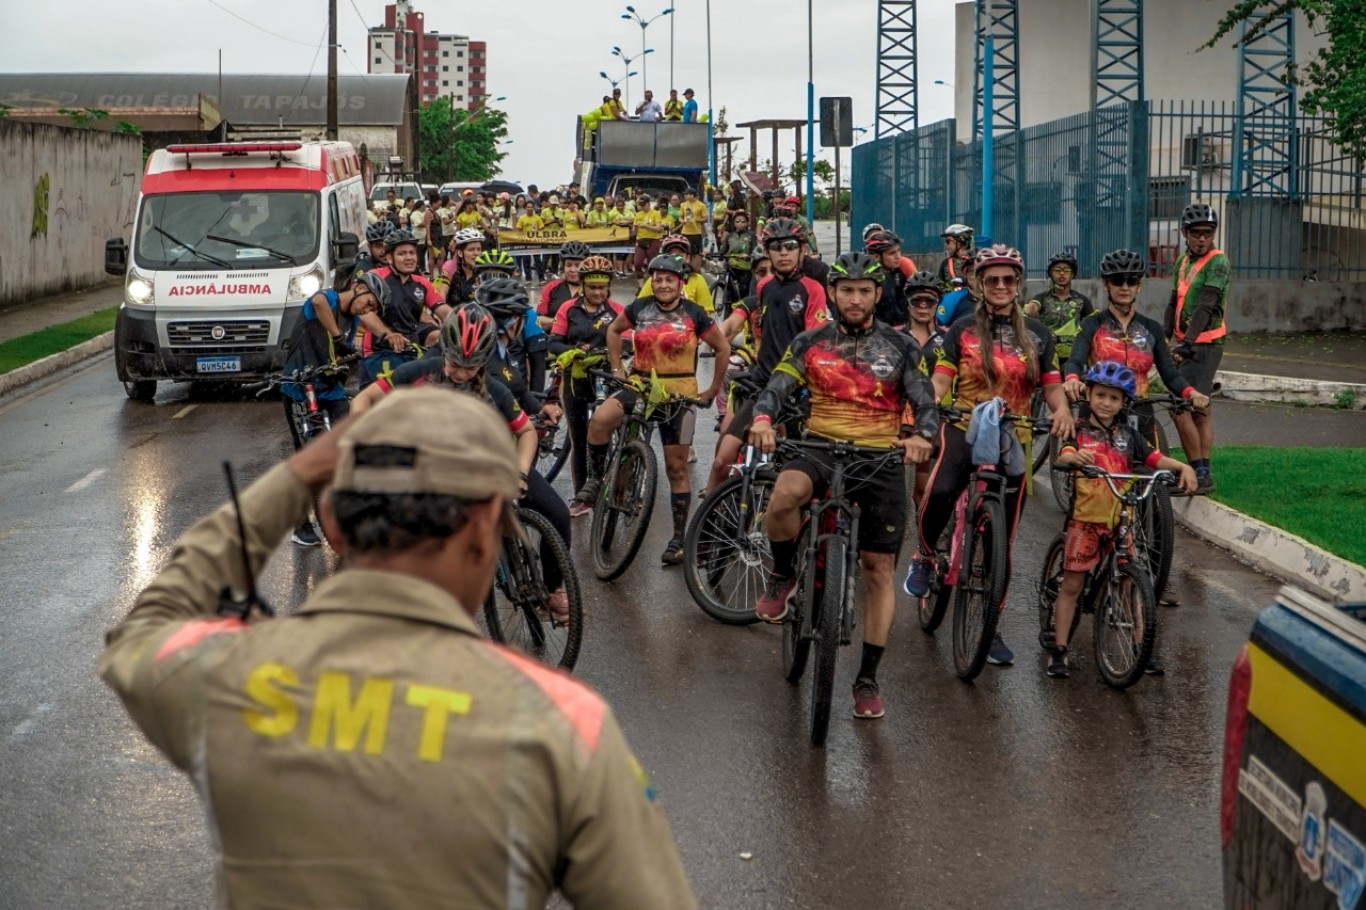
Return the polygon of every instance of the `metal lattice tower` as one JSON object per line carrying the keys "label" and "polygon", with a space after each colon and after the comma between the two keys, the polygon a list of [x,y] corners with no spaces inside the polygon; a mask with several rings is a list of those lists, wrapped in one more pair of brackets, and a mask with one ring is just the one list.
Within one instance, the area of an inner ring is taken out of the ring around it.
{"label": "metal lattice tower", "polygon": [[976,0],[975,72],[974,77],[974,116],[973,139],[978,141],[983,134],[984,112],[984,55],[987,34],[992,35],[994,47],[993,56],[994,78],[992,121],[994,132],[1005,133],[1018,130],[1020,123],[1018,45],[1018,0]]}
{"label": "metal lattice tower", "polygon": [[877,112],[874,137],[893,135],[918,126],[917,51],[916,0],[879,0]]}
{"label": "metal lattice tower", "polygon": [[1299,146],[1296,87],[1289,78],[1295,63],[1295,29],[1294,12],[1264,17],[1262,30],[1249,40],[1246,35],[1252,26],[1244,22],[1239,48],[1239,93],[1237,105],[1231,196],[1295,199],[1299,196],[1297,167]]}
{"label": "metal lattice tower", "polygon": [[1129,170],[1131,165],[1130,108],[1133,103],[1144,101],[1143,46],[1143,0],[1093,0],[1092,95],[1092,113],[1094,133],[1094,159],[1090,167],[1095,183],[1098,205],[1104,208],[1118,208],[1126,206]]}

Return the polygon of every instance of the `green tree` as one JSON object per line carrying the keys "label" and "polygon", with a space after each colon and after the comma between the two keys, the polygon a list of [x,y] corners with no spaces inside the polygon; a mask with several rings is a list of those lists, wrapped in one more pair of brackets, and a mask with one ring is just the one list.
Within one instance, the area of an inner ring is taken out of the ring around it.
{"label": "green tree", "polygon": [[[813,166],[815,180],[827,185],[833,184],[835,173],[834,166],[826,159],[815,159]],[[789,170],[789,177],[800,187],[804,187],[806,161],[802,159],[793,163]]]}
{"label": "green tree", "polygon": [[1301,106],[1307,113],[1324,115],[1339,145],[1355,158],[1366,154],[1366,70],[1360,63],[1366,56],[1366,0],[1239,0],[1221,20],[1215,34],[1203,47],[1210,48],[1247,22],[1251,24],[1244,41],[1261,32],[1269,18],[1297,10],[1305,14],[1311,27],[1323,26],[1328,36],[1328,44],[1301,70],[1290,69],[1282,78],[1307,89],[1301,99]]}
{"label": "green tree", "polygon": [[507,116],[505,112],[485,106],[472,111],[465,109],[452,110],[450,98],[441,96],[419,110],[419,136],[420,158],[424,177],[436,181],[481,181],[490,179],[502,172],[499,163],[505,156],[498,148],[498,144],[507,134]]}

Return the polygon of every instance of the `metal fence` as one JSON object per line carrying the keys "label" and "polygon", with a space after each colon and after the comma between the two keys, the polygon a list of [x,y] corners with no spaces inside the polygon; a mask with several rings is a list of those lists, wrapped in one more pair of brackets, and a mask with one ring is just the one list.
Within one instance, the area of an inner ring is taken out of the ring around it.
{"label": "metal fence", "polygon": [[[1302,280],[1361,280],[1366,278],[1366,191],[1360,161],[1346,157],[1331,141],[1322,118],[1297,117],[1288,133],[1294,144],[1278,180],[1239,171],[1235,143],[1254,143],[1260,124],[1244,120],[1241,129],[1232,103],[1145,102],[1098,109],[996,137],[993,158],[993,239],[1019,246],[1037,278],[1052,252],[1065,249],[1077,255],[1087,276],[1105,252],[1122,247],[1147,252],[1153,276],[1167,275],[1179,252],[1179,211],[1196,200],[1214,205],[1223,219],[1217,242],[1230,256],[1240,276]],[[958,142],[956,122],[948,120],[861,145],[853,150],[853,225],[877,222],[897,230],[910,254],[941,250],[940,232],[948,223],[982,224],[982,143]],[[1274,126],[1284,136],[1286,124]]]}

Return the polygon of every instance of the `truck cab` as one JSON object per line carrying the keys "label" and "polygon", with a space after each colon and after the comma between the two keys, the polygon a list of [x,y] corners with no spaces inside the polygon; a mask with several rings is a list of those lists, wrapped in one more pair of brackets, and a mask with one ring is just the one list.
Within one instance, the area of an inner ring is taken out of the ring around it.
{"label": "truck cab", "polygon": [[366,196],[360,158],[348,142],[257,142],[173,146],[152,152],[147,165],[130,242],[117,237],[106,244],[106,271],[124,277],[125,292],[115,325],[115,370],[130,399],[151,400],[159,380],[249,379],[282,367],[285,347],[306,300],[354,263],[366,223]]}
{"label": "truck cab", "polygon": [[1225,907],[1229,910],[1349,910],[1361,906],[1366,883],[1366,604],[1333,605],[1289,586],[1259,616],[1232,672],[1226,721],[1221,813]]}

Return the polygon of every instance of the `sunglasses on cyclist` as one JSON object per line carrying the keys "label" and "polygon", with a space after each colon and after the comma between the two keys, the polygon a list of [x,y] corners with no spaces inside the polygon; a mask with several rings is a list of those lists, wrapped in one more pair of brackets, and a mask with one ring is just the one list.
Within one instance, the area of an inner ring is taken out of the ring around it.
{"label": "sunglasses on cyclist", "polygon": [[794,239],[784,239],[780,240],[775,240],[771,241],[766,244],[766,249],[771,250],[778,250],[790,252],[798,250],[801,245],[801,241]]}
{"label": "sunglasses on cyclist", "polygon": [[1019,279],[1017,275],[1006,275],[984,276],[982,281],[985,286],[1000,287],[1016,287],[1019,283]]}
{"label": "sunglasses on cyclist", "polygon": [[1132,274],[1130,275],[1124,275],[1112,276],[1105,279],[1106,284],[1118,286],[1138,286],[1141,282],[1143,276]]}
{"label": "sunglasses on cyclist", "polygon": [[912,307],[937,307],[939,300],[932,295],[924,295],[922,296],[912,297],[909,302]]}
{"label": "sunglasses on cyclist", "polygon": [[1195,228],[1188,229],[1186,233],[1189,238],[1206,240],[1213,238],[1215,231],[1209,228]]}

